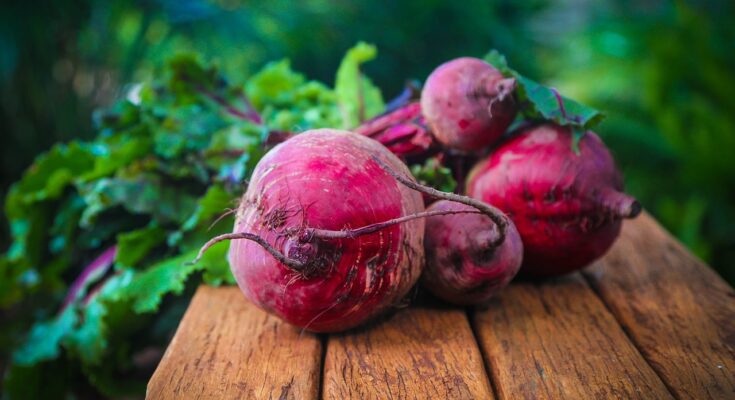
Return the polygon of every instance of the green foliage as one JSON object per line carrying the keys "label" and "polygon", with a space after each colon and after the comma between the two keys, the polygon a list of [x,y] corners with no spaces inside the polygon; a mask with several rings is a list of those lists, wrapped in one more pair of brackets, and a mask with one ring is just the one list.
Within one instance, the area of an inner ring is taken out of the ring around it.
{"label": "green foliage", "polygon": [[411,165],[411,173],[420,183],[431,186],[442,191],[449,192],[454,192],[457,186],[457,183],[453,177],[450,169],[442,165],[440,161],[435,157],[427,159],[423,164],[417,164]]}
{"label": "green foliage", "polygon": [[[214,65],[205,65],[191,54],[172,58],[163,77],[134,87],[123,101],[96,115],[99,134],[93,141],[59,144],[38,159],[9,191],[5,204],[13,241],[7,253],[0,257],[0,306],[13,310],[12,330],[2,335],[3,351],[15,349],[4,385],[8,397],[24,396],[22,387],[46,376],[50,367],[64,365],[99,393],[112,397],[139,393],[145,382],[135,380],[137,365],[130,362],[137,350],[164,346],[179,318],[171,316],[199,283],[234,284],[226,256],[229,246],[225,241],[212,247],[196,265],[191,262],[207,239],[232,228],[233,212],[248,176],[264,151],[263,140],[271,130],[297,131],[342,123],[342,111],[364,103],[369,116],[383,110],[381,93],[356,69],[366,58],[364,45],[359,45],[347,55],[336,90],[291,70],[288,60],[269,64],[243,84],[229,83]],[[80,389],[77,383],[46,388],[46,397],[62,397],[65,391]],[[361,84],[367,91],[353,90]]]}
{"label": "green foliage", "polygon": [[385,108],[380,90],[361,72],[360,65],[375,58],[378,54],[375,46],[362,42],[348,51],[337,72],[335,90],[341,109],[343,117],[343,128],[350,129],[371,118],[383,112]]}
{"label": "green foliage", "polygon": [[60,356],[60,344],[63,338],[74,330],[78,322],[78,319],[74,309],[69,307],[58,316],[50,321],[42,322],[35,325],[28,334],[27,342],[14,353],[14,361],[20,365],[29,365],[56,358]]}
{"label": "green foliage", "polygon": [[121,267],[132,268],[142,263],[147,255],[155,248],[163,243],[166,237],[166,230],[154,223],[143,228],[118,234],[116,240],[117,244],[116,261]]}
{"label": "green foliage", "polygon": [[543,120],[552,121],[560,125],[572,127],[574,136],[572,146],[578,152],[578,144],[585,131],[593,128],[604,119],[604,115],[599,111],[561,95],[553,88],[544,86],[522,75],[509,67],[506,58],[496,50],[491,50],[483,59],[499,70],[506,77],[512,77],[516,79],[516,88],[515,95],[520,104],[520,111],[524,118],[535,120]]}
{"label": "green foliage", "polygon": [[246,91],[251,94],[255,106],[263,109],[262,113],[268,125],[275,129],[287,131],[300,131],[310,128],[338,127],[340,119],[338,101],[335,92],[322,83],[315,81],[307,81],[303,75],[292,70],[288,60],[281,61],[269,63],[249,80],[246,86]]}
{"label": "green foliage", "polygon": [[[133,273],[130,278],[130,283],[121,288],[121,296],[132,301],[133,309],[137,314],[156,311],[161,303],[163,296],[170,293],[175,294],[181,294],[184,289],[184,285],[187,279],[193,272],[206,268],[209,264],[205,261],[194,264],[190,262],[196,257],[196,250],[171,258],[166,259],[151,266],[144,271]],[[215,262],[226,263],[223,250],[211,254],[217,254]]]}

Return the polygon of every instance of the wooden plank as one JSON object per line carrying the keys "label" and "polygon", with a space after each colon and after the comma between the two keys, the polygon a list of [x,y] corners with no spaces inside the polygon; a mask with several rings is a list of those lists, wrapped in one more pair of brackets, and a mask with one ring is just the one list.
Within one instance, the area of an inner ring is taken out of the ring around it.
{"label": "wooden plank", "polygon": [[493,399],[492,389],[484,368],[482,359],[464,311],[459,309],[434,309],[413,307],[402,310],[388,320],[358,331],[330,336],[328,341],[324,371],[324,397],[328,399],[421,399],[425,398],[458,399]]}
{"label": "wooden plank", "polygon": [[318,397],[322,346],[318,337],[307,333],[301,334],[300,330],[261,311],[247,301],[237,287],[213,288],[204,286],[199,288],[163,358],[148,384],[147,399],[224,399],[235,398],[314,399]]}
{"label": "wooden plank", "polygon": [[580,275],[577,273],[563,278],[537,283],[515,283],[507,288],[485,308],[476,310],[473,318],[474,326],[498,395],[502,399],[541,399],[545,398],[586,399],[624,398],[629,399],[663,399],[672,398],[666,387],[636,349],[601,301],[592,291]]}
{"label": "wooden plank", "polygon": [[648,215],[643,215],[636,220],[625,222],[621,238],[605,257],[584,274],[644,356],[655,369],[672,392],[679,398],[708,399],[735,399],[735,291],[709,268],[694,257]]}

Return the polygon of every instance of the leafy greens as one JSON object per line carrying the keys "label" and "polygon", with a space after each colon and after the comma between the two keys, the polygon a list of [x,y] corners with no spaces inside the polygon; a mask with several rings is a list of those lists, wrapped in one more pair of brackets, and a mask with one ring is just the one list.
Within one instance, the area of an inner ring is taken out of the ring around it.
{"label": "leafy greens", "polygon": [[[241,85],[226,80],[214,65],[206,65],[192,55],[181,55],[170,60],[161,79],[135,86],[123,100],[94,116],[99,134],[94,141],[59,144],[39,157],[7,194],[5,211],[11,227],[12,245],[0,258],[0,309],[9,311],[0,338],[3,353],[14,349],[3,387],[8,399],[38,396],[60,398],[71,392],[90,390],[112,397],[141,394],[146,380],[159,360],[142,355],[162,353],[195,287],[202,282],[215,285],[234,283],[226,258],[227,242],[214,246],[197,265],[189,264],[202,244],[209,238],[232,228],[231,214],[210,226],[236,204],[254,165],[264,153],[264,142],[270,131],[296,132],[319,127],[350,127],[384,110],[381,93],[360,70],[359,65],[375,57],[375,48],[362,42],[349,51],[337,73],[335,89],[293,71],[287,60],[270,63]],[[62,367],[74,383],[39,385]],[[106,264],[99,259],[111,256]]]}

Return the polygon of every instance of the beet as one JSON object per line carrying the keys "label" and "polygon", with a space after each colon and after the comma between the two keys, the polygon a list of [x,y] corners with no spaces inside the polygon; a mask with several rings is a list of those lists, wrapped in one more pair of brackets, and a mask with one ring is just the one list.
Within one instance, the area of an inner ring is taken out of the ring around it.
{"label": "beet", "polygon": [[[523,247],[520,236],[512,223],[508,223],[505,240],[499,245],[494,245],[499,233],[497,226],[488,216],[468,213],[433,217],[426,220],[426,231],[424,241],[427,263],[422,278],[422,284],[435,295],[451,303],[463,305],[483,304],[508,284],[517,273],[521,265],[523,254]],[[432,204],[427,210],[472,210],[473,206],[442,200]]]}
{"label": "beet", "polygon": [[312,331],[332,332],[354,327],[379,314],[400,300],[418,280],[424,261],[423,242],[424,220],[416,219],[386,227],[369,234],[333,238],[328,236],[342,236],[352,228],[363,227],[423,211],[422,199],[418,193],[400,184],[375,161],[375,156],[394,170],[409,175],[406,166],[378,142],[354,133],[336,130],[320,129],[300,134],[274,147],[257,165],[237,212],[234,234],[243,234],[231,242],[229,256],[232,271],[240,288],[253,303],[291,323]]}
{"label": "beet", "polygon": [[579,154],[573,150],[571,128],[545,124],[526,129],[513,137],[473,168],[468,178],[467,191],[468,195],[496,206],[510,217],[521,235],[524,247],[524,258],[521,274],[536,277],[559,275],[573,271],[585,266],[601,256],[608,250],[619,234],[622,218],[634,218],[642,209],[635,199],[623,193],[623,180],[609,151],[597,135],[589,131],[584,134],[579,142]]}
{"label": "beet", "polygon": [[421,111],[436,139],[447,147],[465,151],[475,151],[492,144],[500,138],[515,118],[517,110],[512,94],[516,84],[515,78],[506,78],[495,68],[482,60],[476,58],[462,57],[445,63],[436,68],[427,79],[421,94]]}

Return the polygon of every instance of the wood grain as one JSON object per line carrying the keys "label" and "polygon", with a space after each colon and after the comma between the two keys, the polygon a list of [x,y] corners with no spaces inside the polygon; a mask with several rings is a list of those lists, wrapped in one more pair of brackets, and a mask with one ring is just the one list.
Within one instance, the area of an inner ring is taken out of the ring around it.
{"label": "wood grain", "polygon": [[484,368],[482,359],[464,311],[457,309],[410,308],[402,310],[388,320],[363,330],[350,333],[331,336],[328,341],[324,371],[324,399],[493,399],[492,390]]}
{"label": "wood grain", "polygon": [[486,308],[475,311],[473,322],[498,395],[502,399],[562,399],[601,399],[614,398],[637,399],[666,399],[672,397],[665,386],[628,339],[619,325],[580,275],[577,273],[567,277],[541,283],[516,283],[507,288]]}
{"label": "wood grain", "polygon": [[674,394],[679,398],[704,399],[735,399],[735,292],[713,271],[690,254],[648,215],[643,215],[636,220],[625,223],[621,238],[605,257],[586,271],[585,275],[642,353]]}
{"label": "wood grain", "polygon": [[[735,291],[706,266],[691,255],[647,214],[624,224],[623,235],[605,257],[582,273],[550,281],[514,283],[487,307],[471,313],[478,346],[464,310],[412,306],[383,321],[358,330],[329,336],[321,381],[321,396],[332,399],[451,398],[492,398],[494,394],[502,399],[579,398],[656,398],[735,399]],[[262,312],[247,302],[237,288],[199,288],[176,334],[148,386],[147,398],[267,398],[316,399],[320,394],[322,347],[319,337],[304,332]]]}
{"label": "wood grain", "polygon": [[147,399],[227,399],[244,398],[267,399],[314,399],[318,397],[321,354],[321,344],[318,337],[309,333],[300,334],[299,330],[259,310],[245,299],[237,287],[213,288],[204,286],[199,288],[162,360],[148,384]]}

